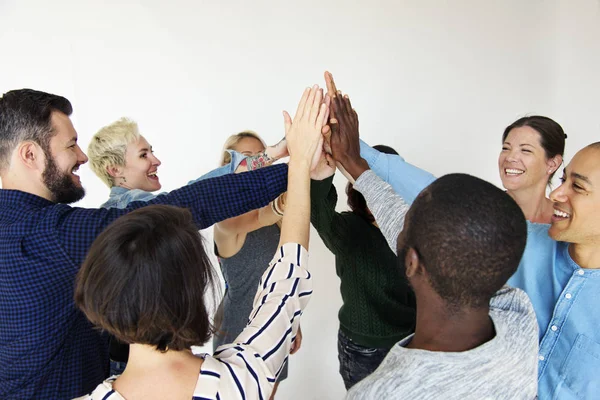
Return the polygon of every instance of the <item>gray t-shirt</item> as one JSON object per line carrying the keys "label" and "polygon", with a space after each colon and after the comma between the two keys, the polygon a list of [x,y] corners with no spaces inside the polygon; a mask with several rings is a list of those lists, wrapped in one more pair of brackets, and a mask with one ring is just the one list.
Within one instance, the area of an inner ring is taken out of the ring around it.
{"label": "gray t-shirt", "polygon": [[[490,301],[490,317],[495,325],[496,335],[492,340],[474,349],[463,352],[437,352],[405,348],[411,337],[405,339],[394,346],[376,371],[353,387],[348,393],[347,399],[534,399],[537,393],[538,326],[533,308],[527,295],[521,290],[505,286]],[[401,197],[396,194],[391,187],[369,170],[362,174],[353,187],[362,193],[382,232],[394,251],[397,238],[401,230],[408,207]]]}
{"label": "gray t-shirt", "polygon": [[522,290],[506,286],[492,298],[490,305],[490,316],[495,326],[496,336],[488,342],[474,349],[463,352],[435,352],[417,349],[410,349],[402,347],[410,342],[411,336],[395,345],[375,372],[357,384],[348,392],[347,399],[446,399],[534,399],[537,393],[537,371],[538,359],[537,322],[529,298]]}

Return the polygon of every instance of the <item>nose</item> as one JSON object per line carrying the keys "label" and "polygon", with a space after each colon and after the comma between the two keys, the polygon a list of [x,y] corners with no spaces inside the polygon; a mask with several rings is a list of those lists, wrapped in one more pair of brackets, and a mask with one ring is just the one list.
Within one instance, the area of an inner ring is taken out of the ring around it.
{"label": "nose", "polygon": [[506,155],[506,160],[509,162],[514,162],[518,161],[517,154],[517,152],[513,150],[509,150],[507,156]]}
{"label": "nose", "polygon": [[567,201],[566,190],[566,185],[567,184],[563,183],[562,184],[550,193],[549,197],[552,202],[557,203],[563,203]]}
{"label": "nose", "polygon": [[84,164],[88,162],[88,158],[85,153],[81,150],[81,149],[77,144],[77,151],[78,149],[77,156],[77,160],[80,165]]}
{"label": "nose", "polygon": [[161,165],[161,161],[153,154],[151,156],[152,165],[157,166],[157,167]]}

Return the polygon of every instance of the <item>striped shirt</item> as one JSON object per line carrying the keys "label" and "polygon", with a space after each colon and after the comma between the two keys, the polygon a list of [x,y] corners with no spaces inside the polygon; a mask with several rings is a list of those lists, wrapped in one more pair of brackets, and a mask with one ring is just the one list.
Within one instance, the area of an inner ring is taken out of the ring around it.
{"label": "striped shirt", "polygon": [[[308,253],[300,244],[288,243],[280,247],[261,279],[247,326],[233,343],[220,346],[212,356],[205,354],[199,377],[191,400],[225,399],[268,400],[278,375],[286,362],[300,322],[300,317],[309,300],[312,290],[311,274],[307,270]],[[125,398],[111,387],[117,377],[112,377],[98,386],[92,394],[79,398],[79,400],[121,400]]]}

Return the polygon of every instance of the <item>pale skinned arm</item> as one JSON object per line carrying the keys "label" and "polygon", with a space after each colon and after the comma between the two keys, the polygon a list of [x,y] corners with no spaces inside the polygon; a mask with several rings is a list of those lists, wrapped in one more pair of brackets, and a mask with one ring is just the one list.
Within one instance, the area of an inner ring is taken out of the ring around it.
{"label": "pale skinned arm", "polygon": [[[214,240],[218,248],[219,256],[226,258],[231,257],[239,252],[243,246],[247,234],[261,228],[275,224],[281,220],[281,216],[273,212],[271,204],[259,209],[251,211],[243,215],[222,221],[215,225],[214,234]],[[285,201],[286,193],[276,199],[280,210],[285,210]]]}

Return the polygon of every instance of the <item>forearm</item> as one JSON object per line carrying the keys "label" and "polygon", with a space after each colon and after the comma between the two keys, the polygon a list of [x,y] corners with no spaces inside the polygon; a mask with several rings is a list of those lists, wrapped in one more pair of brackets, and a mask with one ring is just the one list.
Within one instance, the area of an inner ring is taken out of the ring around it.
{"label": "forearm", "polygon": [[[311,276],[307,270],[308,255],[305,249],[295,243],[288,243],[278,249],[273,260],[261,278],[253,304],[253,309],[249,317],[249,323],[233,343],[222,346],[214,353],[214,357],[234,359],[245,358],[250,362],[259,360],[266,369],[264,377],[273,382],[275,376],[287,358],[292,346],[292,338],[296,336],[300,321],[300,317],[312,294],[312,283]],[[257,371],[260,376],[260,367]]]}
{"label": "forearm", "polygon": [[403,228],[405,215],[408,211],[409,207],[390,185],[378,177],[372,170],[368,170],[361,175],[356,181],[354,185],[354,189],[362,193],[367,203],[369,209],[373,215],[381,231],[393,252],[397,253],[397,240],[399,235]]}
{"label": "forearm", "polygon": [[243,160],[241,162],[235,171],[236,173],[250,171],[262,168],[271,165],[276,161],[283,157],[287,156],[286,141],[284,139],[274,146],[269,146],[262,152],[252,156],[248,156]]}
{"label": "forearm", "polygon": [[196,179],[189,182],[188,185],[199,181],[229,174],[235,173],[239,166],[245,159],[246,157],[240,153],[232,150],[227,151],[229,162],[223,166],[215,169],[207,173]]}
{"label": "forearm", "polygon": [[338,198],[332,177],[321,181],[311,180],[311,214],[310,216],[312,224],[327,247],[335,254],[343,248],[346,243],[346,236],[348,232],[345,221],[335,209]]}
{"label": "forearm", "polygon": [[286,211],[283,216],[282,223],[280,241],[280,245],[291,242],[298,243],[308,250],[310,217],[310,160],[300,159],[291,159],[289,164],[287,197]]}
{"label": "forearm", "polygon": [[364,142],[360,140],[360,156],[367,162],[369,166],[381,179],[390,184],[397,193],[410,205],[421,191],[436,179],[432,174],[413,165],[405,161],[402,156],[382,153],[377,150],[372,148]]}

